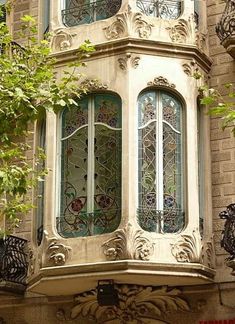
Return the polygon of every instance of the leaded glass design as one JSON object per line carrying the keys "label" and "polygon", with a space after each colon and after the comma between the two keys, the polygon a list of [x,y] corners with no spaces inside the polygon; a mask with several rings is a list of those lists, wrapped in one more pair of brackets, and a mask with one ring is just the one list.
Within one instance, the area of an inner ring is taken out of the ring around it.
{"label": "leaded glass design", "polygon": [[137,6],[143,14],[147,15],[148,16],[157,17],[163,19],[178,19],[182,12],[182,8],[183,0],[137,0],[136,2]]}
{"label": "leaded glass design", "polygon": [[139,185],[139,203],[138,216],[139,222],[142,228],[148,231],[162,233],[171,233],[178,232],[184,224],[183,199],[183,195],[182,191],[183,185],[183,170],[182,147],[182,110],[180,102],[172,95],[163,91],[148,90],[143,93],[139,96],[138,104],[139,114],[138,120],[139,156],[138,160],[139,168],[139,173],[138,177]]}
{"label": "leaded glass design", "polygon": [[69,27],[84,24],[88,24],[97,21],[101,20],[106,19],[113,16],[117,13],[121,6],[122,0],[65,0],[65,8],[62,12],[62,19],[64,24]]}
{"label": "leaded glass design", "polygon": [[121,204],[121,102],[118,96],[111,94],[95,94],[78,101],[78,105],[69,110],[65,109],[62,115],[61,166],[62,173],[61,178],[61,199],[60,216],[57,220],[57,228],[60,234],[65,237],[69,237],[88,236],[111,232],[117,228],[120,222]]}

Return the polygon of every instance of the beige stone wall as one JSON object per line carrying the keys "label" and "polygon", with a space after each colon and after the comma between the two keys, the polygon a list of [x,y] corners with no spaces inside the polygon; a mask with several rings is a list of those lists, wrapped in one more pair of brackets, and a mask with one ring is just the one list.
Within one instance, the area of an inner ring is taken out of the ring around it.
{"label": "beige stone wall", "polygon": [[[220,247],[221,235],[221,231],[223,228],[224,221],[219,219],[218,213],[225,209],[227,205],[235,201],[235,154],[234,150],[235,146],[235,139],[231,132],[231,129],[221,130],[221,119],[213,117],[211,120],[211,141],[212,163],[212,185],[213,207],[213,218],[214,224],[213,228],[214,232],[215,246],[217,256],[218,276],[218,280],[232,280],[228,268],[224,265],[225,255],[225,251]],[[224,1],[218,0],[207,0],[208,18],[209,48],[210,56],[213,61],[213,63],[210,75],[210,87],[214,87],[219,90],[223,94],[227,93],[224,87],[226,83],[234,82],[235,78],[235,67],[233,58],[228,54],[226,52],[215,32],[215,27],[221,17],[224,7]]]}

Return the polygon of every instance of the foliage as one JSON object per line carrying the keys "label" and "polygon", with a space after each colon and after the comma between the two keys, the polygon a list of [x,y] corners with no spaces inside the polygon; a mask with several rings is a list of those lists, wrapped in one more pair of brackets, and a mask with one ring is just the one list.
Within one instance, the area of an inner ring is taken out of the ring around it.
{"label": "foliage", "polygon": [[[26,15],[21,19],[22,23],[19,35],[22,45],[14,42],[5,23],[0,23],[0,141],[1,145],[0,150],[0,235],[5,235],[18,224],[20,215],[33,207],[31,203],[28,203],[26,197],[33,187],[37,185],[38,181],[42,181],[46,171],[36,167],[26,157],[26,152],[31,148],[26,144],[27,138],[30,134],[29,128],[36,120],[40,120],[46,111],[53,111],[57,113],[66,106],[76,105],[76,98],[85,93],[87,89],[79,83],[83,75],[77,70],[86,65],[81,61],[95,49],[87,40],[77,51],[77,58],[72,64],[68,65],[61,78],[57,81],[56,70],[56,60],[52,57],[50,49],[50,35],[41,41],[37,41],[37,31],[35,19]],[[43,165],[44,154],[41,150],[34,158],[35,164]]]}
{"label": "foliage", "polygon": [[216,116],[221,117],[222,121],[222,128],[223,130],[228,127],[231,127],[233,133],[235,136],[235,100],[234,102],[235,94],[235,89],[234,84],[230,83],[225,85],[225,87],[227,90],[227,95],[222,95],[221,92],[215,89],[204,86],[200,88],[201,94],[202,92],[202,97],[200,101],[202,105],[209,105],[210,109],[209,110],[209,114],[213,115],[211,116]]}

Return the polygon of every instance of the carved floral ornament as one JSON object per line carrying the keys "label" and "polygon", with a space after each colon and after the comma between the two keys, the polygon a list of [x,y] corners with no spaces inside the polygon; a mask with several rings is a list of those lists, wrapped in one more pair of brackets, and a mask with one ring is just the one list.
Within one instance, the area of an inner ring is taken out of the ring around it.
{"label": "carved floral ornament", "polygon": [[71,48],[73,44],[73,38],[77,35],[76,33],[70,34],[67,29],[59,28],[53,32],[52,41],[52,48],[56,51],[60,51],[67,50]]}
{"label": "carved floral ornament", "polygon": [[115,306],[99,306],[97,299],[97,291],[93,290],[80,294],[75,297],[75,304],[72,308],[69,316],[66,316],[65,312],[62,308],[57,311],[57,319],[62,320],[72,320],[80,317],[88,318],[99,324],[103,323],[112,324],[115,319],[115,323],[123,324],[144,323],[150,323],[155,324],[166,323],[164,320],[167,314],[180,311],[189,311],[189,305],[185,300],[181,298],[181,291],[178,289],[171,289],[169,290],[165,287],[157,288],[135,285],[115,285],[115,289],[118,291],[119,305]]}
{"label": "carved floral ornament", "polygon": [[115,17],[115,21],[108,27],[104,28],[105,37],[109,40],[117,39],[126,36],[132,35],[136,35],[141,38],[146,39],[150,37],[152,30],[153,25],[149,23],[143,18],[143,14],[139,12],[137,13],[133,13],[131,8],[128,4],[128,6],[127,10],[122,13],[116,15]]}
{"label": "carved floral ornament", "polygon": [[108,85],[106,84],[101,83],[99,80],[91,78],[88,78],[84,80],[81,84],[81,86],[85,88],[89,91],[106,90],[108,89]]}
{"label": "carved floral ornament", "polygon": [[195,31],[196,27],[194,17],[192,16],[186,21],[185,19],[181,19],[177,20],[177,23],[165,29],[169,31],[169,35],[172,41],[172,42],[181,43],[186,43],[195,41]]}
{"label": "carved floral ornament", "polygon": [[112,261],[115,260],[131,259],[148,261],[153,253],[154,251],[154,244],[149,239],[144,236],[144,231],[140,230],[135,230],[129,222],[126,228],[119,230],[115,230],[113,237],[111,238],[102,245],[104,253],[107,259]]}
{"label": "carved floral ornament", "polygon": [[215,262],[215,257],[213,239],[212,237],[211,240],[204,242],[202,240],[198,229],[194,229],[192,234],[182,234],[178,240],[173,244],[171,250],[172,254],[178,262],[187,263],[202,263],[210,268],[214,268]]}
{"label": "carved floral ornament", "polygon": [[46,261],[47,265],[61,266],[65,264],[68,259],[70,254],[72,250],[71,247],[67,246],[60,242],[55,238],[53,238],[49,240],[47,251],[46,250],[47,259]]}

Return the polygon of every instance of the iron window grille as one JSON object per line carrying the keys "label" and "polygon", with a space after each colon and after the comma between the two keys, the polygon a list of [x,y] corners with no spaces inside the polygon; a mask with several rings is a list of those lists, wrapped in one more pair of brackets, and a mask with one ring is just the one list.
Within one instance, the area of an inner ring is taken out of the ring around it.
{"label": "iron window grille", "polygon": [[78,0],[66,0],[65,8],[62,12],[62,20],[65,25],[69,27],[85,24],[89,24],[97,21],[109,18],[115,15],[119,10],[121,6],[121,0],[84,0],[82,1]]}
{"label": "iron window grille", "polygon": [[143,14],[148,15],[146,16],[151,16],[163,19],[178,19],[182,12],[182,2],[184,1],[178,0],[137,0],[137,6]]}

